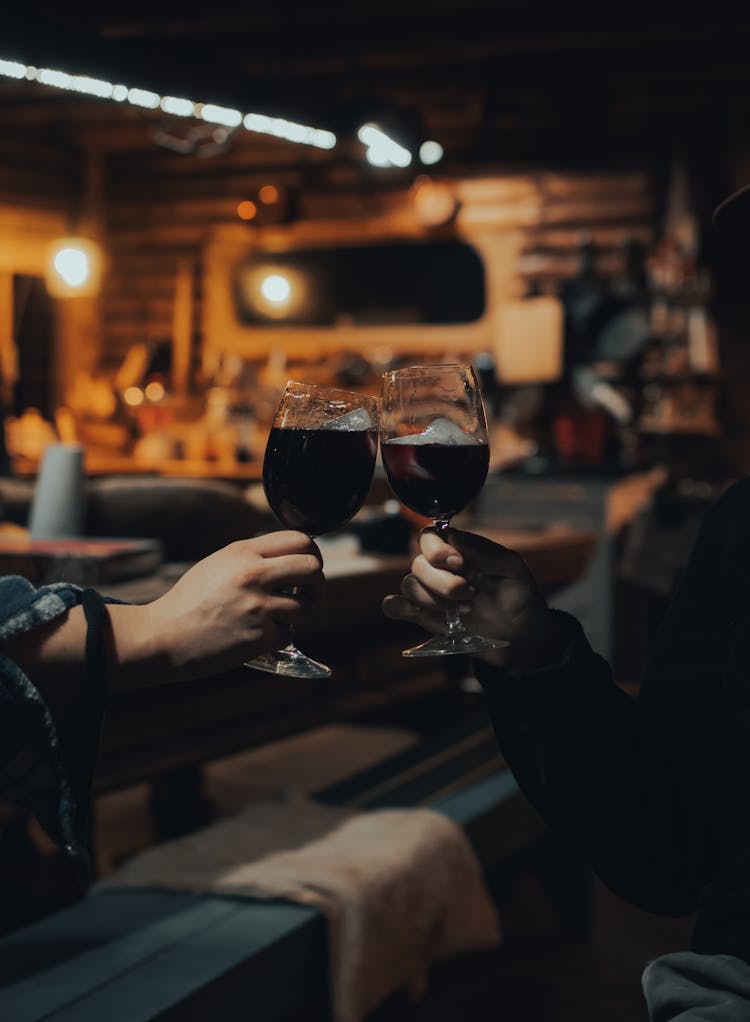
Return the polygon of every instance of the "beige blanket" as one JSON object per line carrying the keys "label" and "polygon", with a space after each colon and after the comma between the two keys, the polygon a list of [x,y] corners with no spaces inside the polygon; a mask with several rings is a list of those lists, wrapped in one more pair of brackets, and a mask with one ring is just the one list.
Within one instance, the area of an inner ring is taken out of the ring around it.
{"label": "beige blanket", "polygon": [[482,880],[481,868],[462,830],[445,816],[428,809],[387,810],[360,812],[317,804],[301,796],[287,795],[284,800],[254,803],[240,813],[195,834],[150,849],[98,884],[97,891],[123,886],[167,888],[254,898],[283,898],[317,907],[328,919],[332,997],[335,1022],[359,1022],[388,995],[405,986],[417,997],[425,991],[430,963],[458,953],[491,947],[499,941],[499,922]]}

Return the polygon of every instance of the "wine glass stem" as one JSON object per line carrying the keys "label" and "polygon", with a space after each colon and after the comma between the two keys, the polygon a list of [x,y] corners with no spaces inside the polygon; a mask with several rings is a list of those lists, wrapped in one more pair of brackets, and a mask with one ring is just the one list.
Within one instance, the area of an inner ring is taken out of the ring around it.
{"label": "wine glass stem", "polygon": [[[461,619],[457,609],[454,605],[449,605],[446,610],[446,618],[447,636],[454,637],[465,633],[466,629]],[[449,527],[449,519],[438,519],[434,521],[434,526],[438,536],[447,542],[447,534]]]}
{"label": "wine glass stem", "polygon": [[[293,655],[301,655],[299,650],[296,645],[295,628],[294,624],[290,622],[287,626],[287,635],[288,639],[287,644],[283,647],[285,651]],[[300,592],[300,586],[293,586],[290,591],[291,596],[297,596]]]}
{"label": "wine glass stem", "polygon": [[289,624],[287,627],[287,631],[288,641],[284,648],[287,652],[298,652],[295,639],[295,630],[293,624]]}

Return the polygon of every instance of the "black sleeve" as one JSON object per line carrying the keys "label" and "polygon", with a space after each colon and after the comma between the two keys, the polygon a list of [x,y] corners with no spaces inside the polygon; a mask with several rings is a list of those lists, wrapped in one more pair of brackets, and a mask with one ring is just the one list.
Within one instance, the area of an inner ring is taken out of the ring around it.
{"label": "black sleeve", "polygon": [[678,915],[695,910],[701,890],[733,856],[750,842],[746,793],[750,779],[750,700],[748,690],[750,658],[750,479],[730,488],[707,515],[678,590],[660,630],[636,702],[615,686],[607,663],[591,650],[577,621],[557,612],[568,643],[560,664],[524,675],[500,674],[480,664],[477,672],[487,691],[489,709],[501,748],[521,787],[552,829],[588,860],[606,884],[617,893],[647,910]]}
{"label": "black sleeve", "polygon": [[93,777],[98,757],[107,695],[106,683],[107,673],[106,631],[110,624],[103,597],[93,589],[84,589],[81,594],[81,602],[87,625],[84,658],[82,696],[80,700],[63,708],[58,715],[58,729],[75,807],[75,826],[80,848],[88,845],[88,831]]}

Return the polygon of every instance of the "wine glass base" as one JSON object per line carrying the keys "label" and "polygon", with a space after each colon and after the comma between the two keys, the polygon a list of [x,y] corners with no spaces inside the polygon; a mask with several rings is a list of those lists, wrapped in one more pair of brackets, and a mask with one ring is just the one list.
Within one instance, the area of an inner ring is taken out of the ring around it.
{"label": "wine glass base", "polygon": [[262,654],[255,658],[244,663],[246,667],[274,674],[288,677],[311,678],[326,678],[331,676],[332,672],[329,667],[308,657],[295,648],[278,650],[271,653]]}
{"label": "wine glass base", "polygon": [[402,655],[406,657],[423,657],[453,655],[474,655],[507,647],[509,643],[505,640],[488,638],[467,632],[462,632],[454,636],[438,635],[416,646],[403,651]]}

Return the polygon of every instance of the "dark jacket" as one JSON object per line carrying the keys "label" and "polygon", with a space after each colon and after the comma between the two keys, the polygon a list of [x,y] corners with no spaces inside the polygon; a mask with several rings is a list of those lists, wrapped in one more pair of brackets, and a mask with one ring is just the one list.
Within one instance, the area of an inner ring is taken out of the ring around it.
{"label": "dark jacket", "polygon": [[501,674],[482,664],[477,669],[488,695],[489,709],[500,745],[522,789],[553,830],[590,862],[603,881],[619,895],[649,911],[677,916],[699,910],[693,950],[734,954],[750,962],[750,478],[728,488],[707,515],[651,654],[636,702],[615,685],[608,664],[592,651],[579,624],[568,615],[558,615],[567,640],[561,663],[525,674]]}

